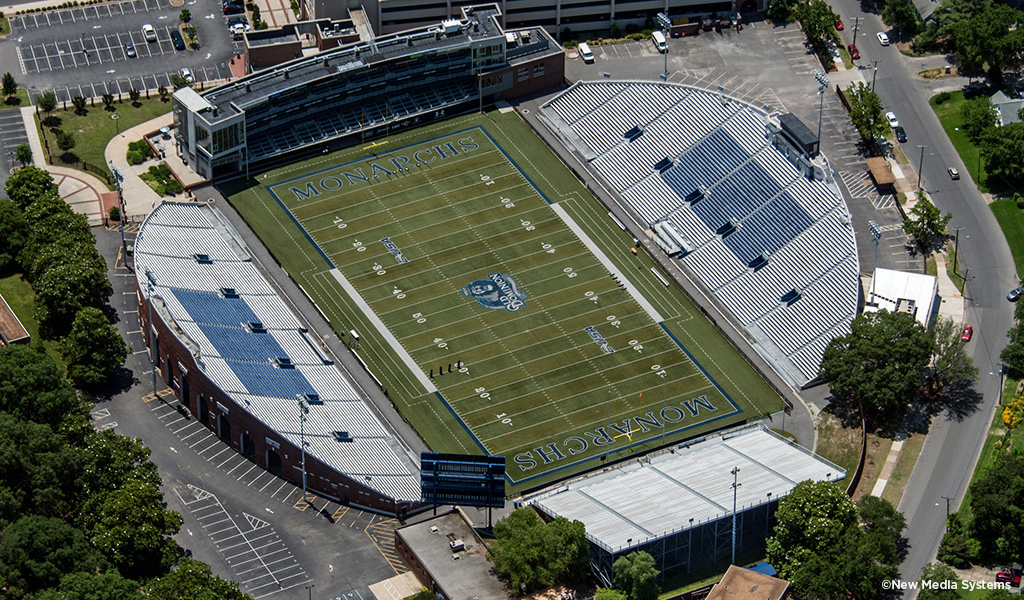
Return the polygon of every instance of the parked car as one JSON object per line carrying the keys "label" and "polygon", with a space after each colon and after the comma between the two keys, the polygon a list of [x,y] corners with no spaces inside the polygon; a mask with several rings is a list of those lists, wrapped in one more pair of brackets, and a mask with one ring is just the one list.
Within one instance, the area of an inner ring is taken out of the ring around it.
{"label": "parked car", "polygon": [[1004,583],[1008,583],[1012,581],[1013,577],[1012,573],[1005,571],[1001,571],[996,574],[995,578],[996,582]]}
{"label": "parked car", "polygon": [[1011,290],[1007,295],[1007,300],[1012,302],[1016,302],[1021,296],[1024,292],[1024,287],[1018,287]]}
{"label": "parked car", "polygon": [[185,49],[185,45],[184,40],[179,31],[175,30],[171,30],[171,38],[173,45],[176,50],[180,51]]}
{"label": "parked car", "polygon": [[244,3],[240,2],[231,2],[223,4],[223,10],[224,14],[228,15],[241,14],[245,12]]}
{"label": "parked car", "polygon": [[899,126],[899,122],[894,113],[890,111],[885,113],[885,117],[891,127],[895,128]]}
{"label": "parked car", "polygon": [[578,52],[584,63],[592,63],[595,61],[595,57],[587,43],[580,43],[578,47]]}
{"label": "parked car", "polygon": [[127,58],[133,58],[137,56],[136,50],[132,43],[128,42],[124,46],[125,53]]}
{"label": "parked car", "polygon": [[860,59],[860,53],[858,49],[855,45],[851,44],[847,46],[847,49],[850,54],[852,59]]}
{"label": "parked car", "polygon": [[243,25],[246,31],[250,30],[250,25],[246,17],[242,16],[232,16],[228,18],[228,23],[229,29],[237,25]]}
{"label": "parked car", "polygon": [[836,30],[843,30],[844,28],[843,22],[840,18],[836,18],[835,21],[835,26]]}
{"label": "parked car", "polygon": [[973,333],[973,326],[969,324],[965,325],[961,335],[961,340],[964,342],[968,342],[971,340]]}
{"label": "parked car", "polygon": [[907,142],[907,138],[905,130],[902,126],[895,126],[894,130],[897,140],[901,143]]}
{"label": "parked car", "polygon": [[883,46],[888,46],[890,43],[888,36],[882,32],[878,32],[876,36],[879,42]]}
{"label": "parked car", "polygon": [[180,76],[188,83],[190,84],[194,82],[194,77],[190,69],[186,67],[182,67],[179,72]]}
{"label": "parked car", "polygon": [[144,24],[142,27],[143,34],[147,42],[153,42],[157,41],[157,35],[155,30],[152,25],[148,24]]}
{"label": "parked car", "polygon": [[948,173],[952,180],[958,180],[960,179],[960,175],[958,169],[954,167],[950,167],[948,170]]}

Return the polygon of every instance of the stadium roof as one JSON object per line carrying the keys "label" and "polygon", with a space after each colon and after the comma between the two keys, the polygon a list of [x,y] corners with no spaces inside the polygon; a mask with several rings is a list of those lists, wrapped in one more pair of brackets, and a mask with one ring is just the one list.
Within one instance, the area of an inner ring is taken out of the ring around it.
{"label": "stadium roof", "polygon": [[[765,112],[723,94],[673,83],[580,81],[541,107],[541,119],[613,189],[644,225],[656,232],[652,239],[672,255],[718,300],[728,316],[748,333],[754,347],[789,383],[801,386],[816,378],[823,349],[834,336],[846,334],[859,306],[859,263],[849,213],[823,157],[811,161],[795,152],[772,132],[782,130],[778,121]],[[806,176],[811,169],[821,176]]]}
{"label": "stadium roof", "polygon": [[[409,453],[373,414],[350,380],[324,355],[250,257],[241,240],[220,213],[207,204],[163,202],[144,220],[135,243],[135,271],[143,294],[156,296],[153,308],[174,322],[176,333],[191,348],[205,375],[241,407],[298,448],[300,444],[298,397],[311,399],[304,432],[308,453],[325,464],[371,488],[399,500],[414,501],[420,498],[418,467]],[[338,441],[333,433],[345,431],[352,441]]]}
{"label": "stadium roof", "polygon": [[622,464],[598,474],[576,480],[528,501],[549,515],[584,522],[588,539],[615,555],[676,532],[730,516],[733,504],[733,467],[738,468],[737,513],[764,505],[771,500],[786,496],[801,480],[834,481],[845,478],[845,470],[759,425],[683,446],[673,452]]}

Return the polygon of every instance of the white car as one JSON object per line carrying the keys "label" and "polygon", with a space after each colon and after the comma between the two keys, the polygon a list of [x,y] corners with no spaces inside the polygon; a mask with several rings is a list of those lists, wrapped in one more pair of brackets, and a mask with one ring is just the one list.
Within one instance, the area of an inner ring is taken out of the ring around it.
{"label": "white car", "polygon": [[892,111],[885,113],[885,117],[891,127],[895,128],[899,126],[899,122],[895,114]]}
{"label": "white car", "polygon": [[879,42],[882,46],[888,46],[890,43],[888,36],[882,32],[877,32],[877,38]]}
{"label": "white car", "polygon": [[192,73],[190,69],[186,67],[180,68],[180,75],[186,82],[190,84],[194,82],[194,78]]}
{"label": "white car", "polygon": [[155,30],[152,25],[148,24],[144,24],[142,28],[143,33],[145,38],[147,42],[153,42],[157,41],[157,35]]}

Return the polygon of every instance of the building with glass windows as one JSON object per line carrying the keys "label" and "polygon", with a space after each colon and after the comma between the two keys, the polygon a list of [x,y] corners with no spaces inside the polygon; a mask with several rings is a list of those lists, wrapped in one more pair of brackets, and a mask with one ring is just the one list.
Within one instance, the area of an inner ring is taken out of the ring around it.
{"label": "building with glass windows", "polygon": [[[507,33],[499,24],[500,12],[496,5],[463,8],[463,18],[379,38],[363,31],[360,40],[268,67],[227,84],[201,93],[186,87],[173,93],[177,152],[199,174],[208,179],[254,167],[269,166],[386,135],[390,130],[414,126],[481,107],[494,101],[530,93],[564,82],[564,51],[542,27]],[[246,40],[249,46],[263,37]]]}

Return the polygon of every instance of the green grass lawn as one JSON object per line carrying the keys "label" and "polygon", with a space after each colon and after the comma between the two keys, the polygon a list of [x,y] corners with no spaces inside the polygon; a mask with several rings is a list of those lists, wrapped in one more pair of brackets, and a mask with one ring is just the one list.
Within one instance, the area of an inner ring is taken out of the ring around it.
{"label": "green grass lawn", "polygon": [[259,185],[232,195],[232,202],[340,332],[356,329],[361,336],[356,349],[405,416],[436,451],[506,454],[509,475],[518,491],[600,465],[606,454],[613,460],[779,409],[782,401],[677,288],[663,285],[646,255],[632,255],[632,238],[614,226],[600,207],[516,115],[469,116],[392,138],[372,151],[358,148],[282,168],[259,177]]}
{"label": "green grass lawn", "polygon": [[3,102],[0,102],[0,110],[20,108],[30,104],[29,96],[27,90],[21,88],[17,88],[15,95],[3,98]]}
{"label": "green grass lawn", "polygon": [[64,361],[54,342],[42,340],[39,335],[39,325],[34,316],[34,304],[35,294],[30,285],[20,274],[16,274],[0,279],[0,293],[31,336],[32,344],[41,343],[46,351],[62,369],[66,368]]}
{"label": "green grass lawn", "polygon": [[[965,132],[961,129],[960,108],[965,102],[962,91],[950,92],[950,99],[939,105],[936,100],[938,95],[932,97],[929,102],[940,121],[944,130],[956,149],[961,159],[973,180],[983,192],[989,191],[987,187],[987,174],[982,163],[979,175],[979,149],[968,140]],[[933,157],[932,160],[939,160]]]}
{"label": "green grass lawn", "polygon": [[[155,94],[150,99],[142,98],[136,107],[129,101],[126,93],[123,104],[114,103],[110,112],[100,103],[86,108],[85,114],[78,116],[68,102],[68,109],[64,111],[60,105],[51,115],[60,121],[57,128],[73,133],[76,140],[76,146],[69,157],[74,159],[64,162],[61,158],[61,153],[56,144],[56,136],[51,127],[43,127],[37,122],[37,126],[48,141],[51,154],[51,164],[81,169],[82,161],[99,167],[109,174],[104,155],[104,151],[109,141],[118,133],[171,111],[171,102],[162,102]],[[116,123],[110,116],[116,113],[120,115]],[[39,113],[41,119],[47,116],[43,113]]]}
{"label": "green grass lawn", "polygon": [[8,35],[11,33],[11,28],[9,20],[6,16],[2,16],[4,17],[0,17],[0,37]]}
{"label": "green grass lawn", "polygon": [[1012,198],[1002,198],[991,203],[990,207],[999,223],[1012,254],[1018,276],[1024,272],[1024,211],[1018,208]]}

